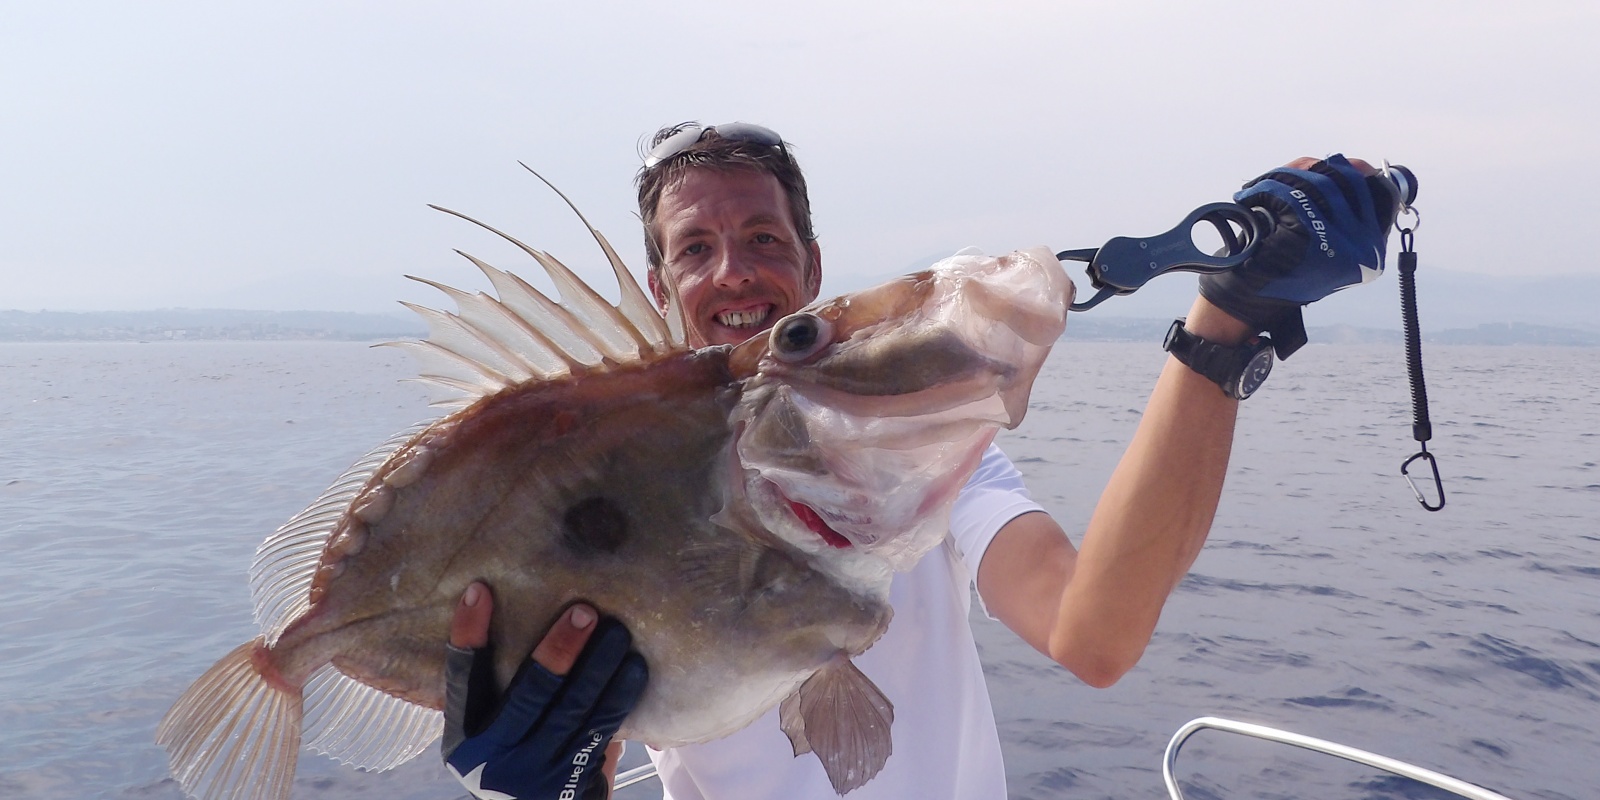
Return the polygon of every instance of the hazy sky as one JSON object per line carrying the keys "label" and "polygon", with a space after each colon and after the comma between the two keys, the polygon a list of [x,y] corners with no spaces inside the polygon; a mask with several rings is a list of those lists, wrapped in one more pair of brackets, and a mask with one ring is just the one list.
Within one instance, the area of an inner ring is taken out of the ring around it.
{"label": "hazy sky", "polygon": [[0,308],[75,310],[198,307],[388,310],[396,298],[441,299],[399,277],[411,273],[477,289],[483,281],[453,247],[521,272],[532,266],[486,234],[424,205],[447,205],[513,232],[591,275],[603,262],[575,219],[516,162],[525,161],[564,189],[637,268],[643,264],[631,184],[643,138],[660,125],[685,120],[763,122],[788,137],[810,178],[829,291],[895,272],[969,244],[996,252],[1041,243],[1060,249],[1166,230],[1195,205],[1228,197],[1241,181],[1298,155],[1346,154],[1407,164],[1420,174],[1423,265],[1509,275],[1600,274],[1590,231],[1599,214],[1600,4],[1589,2],[1242,3],[1152,2],[869,2],[475,3],[411,2],[139,3],[53,1],[0,6]]}

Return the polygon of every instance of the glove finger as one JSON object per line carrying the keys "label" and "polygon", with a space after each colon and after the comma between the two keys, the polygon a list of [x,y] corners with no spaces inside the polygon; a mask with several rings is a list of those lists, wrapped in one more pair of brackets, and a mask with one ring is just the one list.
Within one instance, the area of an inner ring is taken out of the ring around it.
{"label": "glove finger", "polygon": [[528,660],[516,674],[506,692],[504,705],[483,732],[484,736],[508,747],[516,745],[524,740],[545,715],[562,688],[563,678],[555,675],[538,663]]}
{"label": "glove finger", "polygon": [[570,779],[571,785],[578,786],[587,779],[589,786],[578,796],[586,798],[603,798],[607,795],[598,789],[606,783],[597,777],[602,774],[606,761],[605,750],[626,717],[636,705],[647,681],[647,668],[642,656],[628,651],[601,692],[585,722],[564,749],[566,756],[564,763],[570,765],[573,771]]}
{"label": "glove finger", "polygon": [[536,752],[564,749],[567,743],[591,728],[589,721],[602,694],[625,660],[631,646],[631,637],[624,626],[612,619],[606,618],[600,621],[580,657],[568,675],[564,690],[551,707],[537,735]]}
{"label": "glove finger", "polygon": [[637,705],[648,683],[648,668],[642,656],[629,651],[597,700],[588,723],[589,727],[607,733],[614,733]]}
{"label": "glove finger", "polygon": [[479,734],[494,717],[499,700],[499,693],[493,671],[493,645],[482,648],[459,648],[446,643],[447,653],[445,669],[445,717],[441,751],[446,759],[464,739]]}
{"label": "glove finger", "polygon": [[1347,207],[1353,210],[1360,220],[1376,220],[1373,196],[1366,186],[1365,176],[1345,159],[1341,154],[1335,154],[1310,166],[1309,171],[1328,177],[1338,188],[1345,200]]}

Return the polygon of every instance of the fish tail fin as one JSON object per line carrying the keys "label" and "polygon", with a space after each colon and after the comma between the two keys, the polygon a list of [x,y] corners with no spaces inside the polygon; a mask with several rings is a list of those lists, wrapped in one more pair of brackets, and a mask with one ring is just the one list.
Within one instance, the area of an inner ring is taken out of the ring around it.
{"label": "fish tail fin", "polygon": [[287,687],[263,674],[260,657],[269,651],[260,638],[239,646],[216,663],[191,685],[162,719],[155,740],[168,751],[171,771],[186,793],[199,798],[248,798],[252,800],[288,800],[300,744],[302,719],[302,693],[299,688]]}

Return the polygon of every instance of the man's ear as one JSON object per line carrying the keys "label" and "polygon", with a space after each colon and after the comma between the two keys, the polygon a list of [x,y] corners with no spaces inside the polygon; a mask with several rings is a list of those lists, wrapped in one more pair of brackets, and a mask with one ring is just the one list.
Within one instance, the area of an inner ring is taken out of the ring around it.
{"label": "man's ear", "polygon": [[808,247],[811,258],[812,267],[808,272],[806,280],[806,290],[807,296],[804,302],[808,304],[816,300],[819,294],[822,276],[822,267],[819,243],[812,241]]}
{"label": "man's ear", "polygon": [[659,309],[664,311],[667,307],[667,301],[668,295],[666,289],[658,279],[659,270],[655,269],[651,269],[647,274],[647,284],[651,294]]}

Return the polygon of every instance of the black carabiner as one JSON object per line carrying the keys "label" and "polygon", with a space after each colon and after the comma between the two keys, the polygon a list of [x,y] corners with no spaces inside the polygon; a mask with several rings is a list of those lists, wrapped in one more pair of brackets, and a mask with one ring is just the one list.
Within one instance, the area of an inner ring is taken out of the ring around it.
{"label": "black carabiner", "polygon": [[[1418,502],[1428,511],[1437,511],[1443,508],[1445,504],[1445,498],[1442,480],[1436,460],[1432,454],[1427,451],[1425,443],[1421,443],[1419,452],[1406,459],[1401,468],[1401,472],[1414,494]],[[1437,503],[1432,505],[1409,472],[1410,466],[1419,459],[1425,461],[1431,468],[1433,481],[1437,492]]]}

